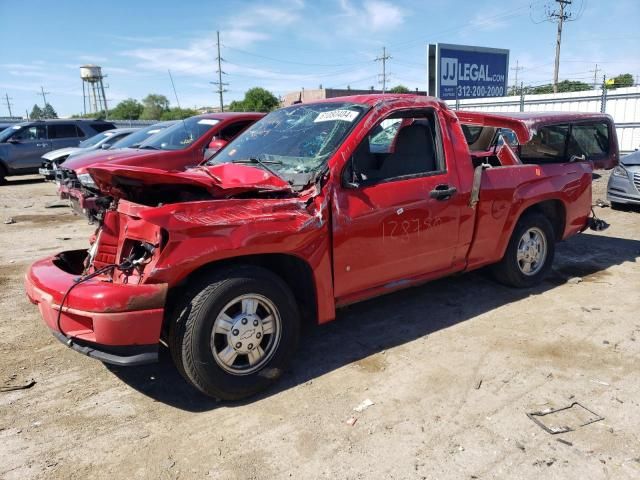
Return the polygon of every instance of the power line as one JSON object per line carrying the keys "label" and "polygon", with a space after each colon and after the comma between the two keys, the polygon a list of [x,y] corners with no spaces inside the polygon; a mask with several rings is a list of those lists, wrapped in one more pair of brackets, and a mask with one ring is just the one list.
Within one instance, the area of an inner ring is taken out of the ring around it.
{"label": "power line", "polygon": [[13,117],[11,109],[11,107],[13,104],[9,101],[12,100],[12,97],[9,97],[7,93],[5,93],[5,105],[7,106],[9,113],[9,117]]}
{"label": "power line", "polygon": [[362,65],[370,62],[367,61],[353,62],[349,63],[327,64],[309,63],[290,60],[286,60],[267,56],[258,54],[234,47],[228,46],[223,44],[224,47],[247,55],[272,61],[289,64],[305,66],[330,67],[338,67]]}
{"label": "power line", "polygon": [[379,81],[382,85],[382,93],[384,94],[386,90],[387,79],[386,66],[386,60],[393,58],[386,53],[386,47],[383,47],[383,53],[381,57],[376,57],[374,61],[382,61],[382,73]]}
{"label": "power line", "polygon": [[219,96],[220,111],[224,112],[223,92],[227,91],[224,87],[229,84],[222,81],[222,75],[227,73],[222,70],[221,63],[225,60],[221,57],[221,53],[220,51],[221,47],[220,38],[220,33],[221,32],[217,31],[217,57],[216,57],[218,68],[216,72],[218,75],[218,80],[210,83],[217,86],[216,92],[220,95]]}

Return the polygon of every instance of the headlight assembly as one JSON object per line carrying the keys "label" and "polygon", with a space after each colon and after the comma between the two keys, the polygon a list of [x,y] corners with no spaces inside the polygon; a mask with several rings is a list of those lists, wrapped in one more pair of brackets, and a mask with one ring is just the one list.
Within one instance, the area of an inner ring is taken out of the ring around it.
{"label": "headlight assembly", "polygon": [[78,175],[78,180],[83,186],[92,188],[96,188],[96,185],[93,179],[90,174],[86,173],[83,173]]}
{"label": "headlight assembly", "polygon": [[613,176],[620,177],[628,178],[628,172],[623,166],[619,165],[613,169],[612,174]]}

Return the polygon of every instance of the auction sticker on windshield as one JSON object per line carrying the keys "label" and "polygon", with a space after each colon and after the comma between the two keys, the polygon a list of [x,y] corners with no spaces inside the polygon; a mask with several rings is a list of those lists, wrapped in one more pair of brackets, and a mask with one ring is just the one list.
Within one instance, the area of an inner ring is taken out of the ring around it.
{"label": "auction sticker on windshield", "polygon": [[339,109],[337,110],[329,111],[320,113],[313,122],[315,123],[329,121],[333,121],[340,120],[344,121],[351,122],[359,115],[359,112],[349,110]]}

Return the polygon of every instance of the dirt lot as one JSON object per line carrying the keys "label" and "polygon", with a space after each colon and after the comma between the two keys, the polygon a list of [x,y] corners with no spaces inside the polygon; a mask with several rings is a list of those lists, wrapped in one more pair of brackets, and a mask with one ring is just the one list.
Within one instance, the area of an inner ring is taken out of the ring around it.
{"label": "dirt lot", "polygon": [[[65,208],[44,208],[55,199],[54,186],[34,180],[19,180],[0,188],[0,221],[13,217],[15,224],[0,224],[0,388],[35,380],[33,388],[0,393],[0,479],[61,478],[234,478],[421,479],[556,478],[561,479],[640,478],[640,294],[640,211],[595,210],[613,226],[603,234],[586,233],[559,245],[553,275],[539,288],[524,291],[498,286],[480,272],[447,279],[354,306],[339,313],[338,322],[311,330],[303,340],[295,365],[275,389],[242,404],[218,404],[200,395],[185,384],[166,357],[160,364],[136,369],[116,369],[70,351],[51,336],[23,292],[22,276],[30,261],[60,250],[84,247],[92,228]],[[545,432],[525,415],[529,412],[568,405],[576,400],[605,419],[557,436]],[[596,180],[594,199],[603,198],[607,177]],[[359,413],[352,409],[368,398],[375,404]]]}

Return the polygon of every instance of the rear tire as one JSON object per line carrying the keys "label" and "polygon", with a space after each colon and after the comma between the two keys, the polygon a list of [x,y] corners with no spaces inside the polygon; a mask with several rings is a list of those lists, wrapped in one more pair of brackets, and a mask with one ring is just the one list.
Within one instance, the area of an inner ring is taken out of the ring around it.
{"label": "rear tire", "polygon": [[551,267],[555,252],[554,230],[550,222],[544,215],[537,213],[528,213],[519,219],[513,232],[504,256],[500,262],[493,266],[494,277],[497,281],[506,285],[521,288],[531,287],[540,283],[547,274]]}
{"label": "rear tire", "polygon": [[626,208],[626,204],[611,201],[610,203],[611,209],[618,211],[624,211]]}
{"label": "rear tire", "polygon": [[195,281],[170,325],[169,344],[173,360],[180,372],[188,382],[205,394],[221,400],[237,400],[251,396],[269,387],[283,372],[292,357],[298,342],[300,325],[298,308],[295,299],[287,285],[277,276],[265,269],[251,266],[237,266],[206,275]]}
{"label": "rear tire", "polygon": [[3,185],[7,183],[6,181],[6,177],[7,173],[5,167],[0,162],[0,185]]}

